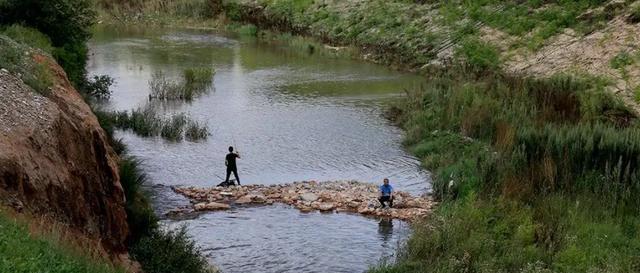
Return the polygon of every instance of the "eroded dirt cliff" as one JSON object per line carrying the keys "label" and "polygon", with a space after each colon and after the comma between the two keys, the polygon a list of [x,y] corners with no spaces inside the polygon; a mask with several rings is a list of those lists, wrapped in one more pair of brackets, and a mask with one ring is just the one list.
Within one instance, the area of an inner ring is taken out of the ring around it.
{"label": "eroded dirt cliff", "polygon": [[36,61],[46,63],[51,69],[53,76],[53,86],[50,94],[45,97],[35,92],[18,78],[4,70],[0,72],[0,202],[17,210],[50,217],[95,240],[109,253],[122,253],[126,252],[125,241],[128,234],[124,193],[119,181],[117,162],[118,157],[108,143],[107,138],[90,108],[68,80],[62,68],[50,58],[45,56],[36,56]]}

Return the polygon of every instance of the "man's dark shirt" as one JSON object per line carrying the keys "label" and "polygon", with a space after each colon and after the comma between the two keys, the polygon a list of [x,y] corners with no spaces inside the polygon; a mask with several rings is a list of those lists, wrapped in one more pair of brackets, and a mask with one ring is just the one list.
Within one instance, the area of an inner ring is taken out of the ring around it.
{"label": "man's dark shirt", "polygon": [[226,155],[227,167],[229,169],[236,169],[236,159],[238,156],[238,155],[234,153],[230,153]]}

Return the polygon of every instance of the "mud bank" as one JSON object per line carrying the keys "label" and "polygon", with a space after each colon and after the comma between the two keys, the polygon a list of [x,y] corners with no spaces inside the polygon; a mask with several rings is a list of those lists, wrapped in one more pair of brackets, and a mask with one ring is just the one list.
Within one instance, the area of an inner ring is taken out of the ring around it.
{"label": "mud bank", "polygon": [[274,203],[283,203],[293,206],[303,212],[321,211],[326,212],[347,212],[406,220],[410,221],[424,216],[430,213],[436,202],[428,196],[415,197],[406,192],[398,191],[394,192],[394,207],[389,209],[381,209],[378,200],[378,185],[354,181],[336,181],[326,182],[304,181],[287,184],[273,185],[249,185],[245,186],[201,188],[191,187],[178,187],[172,188],[175,192],[184,196],[191,200],[192,206],[173,210],[170,214],[181,214],[196,211],[209,211],[229,209],[233,206],[250,205],[270,205]]}

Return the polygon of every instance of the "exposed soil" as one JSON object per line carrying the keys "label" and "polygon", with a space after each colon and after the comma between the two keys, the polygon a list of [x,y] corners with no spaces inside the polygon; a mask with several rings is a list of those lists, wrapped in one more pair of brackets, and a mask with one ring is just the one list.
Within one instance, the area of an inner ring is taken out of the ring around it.
{"label": "exposed soil", "polygon": [[124,193],[119,181],[117,162],[117,156],[109,145],[105,134],[89,107],[68,80],[62,68],[49,57],[43,56],[35,56],[36,61],[49,65],[53,75],[53,85],[50,96],[45,97],[35,92],[18,78],[4,70],[0,72],[0,202],[13,208],[17,211],[26,211],[34,215],[48,216],[98,241],[109,253],[126,253],[125,240],[128,234]]}

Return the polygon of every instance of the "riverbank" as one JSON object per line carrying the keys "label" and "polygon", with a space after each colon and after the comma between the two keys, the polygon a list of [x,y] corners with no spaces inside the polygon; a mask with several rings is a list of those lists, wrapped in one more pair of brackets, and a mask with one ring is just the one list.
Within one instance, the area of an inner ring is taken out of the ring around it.
{"label": "riverbank", "polygon": [[381,209],[378,201],[379,191],[378,187],[373,184],[354,181],[330,181],[324,182],[304,181],[289,184],[273,185],[253,185],[223,188],[219,187],[208,188],[180,187],[174,188],[175,192],[189,198],[193,204],[192,208],[174,210],[169,213],[173,215],[187,213],[193,211],[226,210],[232,206],[247,205],[270,205],[274,203],[281,203],[290,205],[303,212],[319,211],[326,212],[348,212],[366,215],[406,220],[415,220],[424,217],[429,214],[436,203],[428,197],[415,197],[406,192],[398,191],[394,192],[394,201],[393,208]]}
{"label": "riverbank", "polygon": [[[634,29],[638,24],[623,19],[634,17],[633,5],[611,5],[619,2],[568,1],[560,3],[504,1],[491,4],[484,2],[451,2],[447,5],[436,5],[432,12],[406,12],[414,3],[390,1],[333,1],[325,6],[309,1],[242,1],[253,9],[231,4],[227,16],[265,27],[292,31],[300,35],[306,32],[290,28],[292,22],[313,31],[312,35],[342,38],[342,43],[360,45],[360,41],[385,44],[386,39],[413,27],[412,34],[421,37],[432,37],[421,31],[441,22],[456,27],[442,32],[458,40],[430,40],[446,47],[453,64],[429,76],[430,84],[408,91],[409,98],[397,107],[398,121],[407,131],[406,145],[434,174],[434,193],[441,203],[428,220],[429,225],[417,225],[402,255],[394,264],[382,266],[373,271],[384,272],[638,272],[640,263],[637,254],[640,249],[638,201],[640,182],[637,172],[639,131],[637,117],[628,106],[633,106],[634,82],[622,93],[625,103],[612,95],[611,82],[616,82],[635,65],[634,49],[616,53],[607,52],[609,38],[619,42],[628,39],[626,28],[606,26],[615,19]],[[533,61],[529,54],[554,57],[564,65],[536,67],[551,75],[561,72],[572,74],[533,80],[524,68],[523,77],[513,75],[509,61],[522,64],[517,55]],[[590,66],[592,59],[574,63],[571,56],[582,55],[586,49],[599,70],[613,68],[622,74],[612,77],[606,75],[584,76],[580,66]],[[431,62],[435,52],[423,52],[424,56],[398,58],[398,63]],[[399,48],[416,45],[413,40],[390,40]],[[404,13],[416,16],[416,21],[404,19]],[[247,10],[258,14],[245,14],[254,18],[241,18]],[[421,22],[427,13],[436,15]],[[555,45],[558,50],[544,51]]]}
{"label": "riverbank", "polygon": [[175,1],[163,6],[156,1],[120,8],[103,9],[102,18],[107,22],[214,28],[220,30],[229,30],[259,37],[273,35],[261,30],[269,30],[314,38],[321,45],[337,48],[345,47],[349,49],[344,55],[427,75],[456,63],[464,63],[474,70],[502,70],[514,75],[546,78],[562,73],[580,76],[589,75],[607,80],[607,90],[624,99],[626,104],[639,111],[640,83],[636,80],[640,72],[640,62],[637,49],[633,45],[640,31],[640,26],[634,18],[639,17],[640,4],[623,1],[570,1],[545,5],[536,1],[522,5],[516,1],[502,1],[490,3],[450,1],[446,3],[390,1],[322,1],[290,0],[286,1],[248,0],[222,1],[204,0],[192,2]]}

